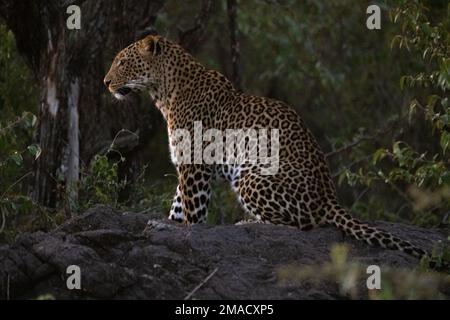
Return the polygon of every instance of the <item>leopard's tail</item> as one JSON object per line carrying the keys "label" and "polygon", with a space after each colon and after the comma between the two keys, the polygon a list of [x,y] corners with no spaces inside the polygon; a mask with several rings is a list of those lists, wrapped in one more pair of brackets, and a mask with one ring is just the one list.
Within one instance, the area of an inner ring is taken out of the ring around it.
{"label": "leopard's tail", "polygon": [[420,259],[425,256],[429,257],[429,254],[424,250],[414,245],[408,241],[399,238],[389,233],[363,223],[351,216],[345,209],[338,205],[333,206],[332,214],[327,214],[327,223],[335,226],[346,234],[354,238],[375,246],[377,245],[387,249],[395,250],[399,250],[411,255]]}

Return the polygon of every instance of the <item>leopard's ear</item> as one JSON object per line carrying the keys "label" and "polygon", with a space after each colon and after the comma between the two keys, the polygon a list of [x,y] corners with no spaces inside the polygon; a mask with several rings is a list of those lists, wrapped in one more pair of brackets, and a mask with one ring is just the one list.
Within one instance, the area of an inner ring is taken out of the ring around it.
{"label": "leopard's ear", "polygon": [[139,50],[142,55],[146,57],[157,56],[161,53],[162,50],[160,41],[158,36],[156,36],[150,35],[146,37],[141,41],[141,45]]}

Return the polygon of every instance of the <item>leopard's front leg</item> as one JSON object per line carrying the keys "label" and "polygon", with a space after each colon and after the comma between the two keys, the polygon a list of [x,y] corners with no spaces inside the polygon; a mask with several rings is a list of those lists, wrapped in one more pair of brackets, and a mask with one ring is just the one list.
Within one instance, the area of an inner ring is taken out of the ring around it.
{"label": "leopard's front leg", "polygon": [[179,189],[181,198],[182,212],[184,215],[185,222],[188,224],[206,222],[207,212],[211,191],[210,185],[212,176],[212,172],[211,168],[205,165],[181,165],[178,167],[179,177],[179,185],[177,189],[177,194]]}
{"label": "leopard's front leg", "polygon": [[182,202],[182,198],[181,194],[180,185],[178,185],[176,189],[176,192],[174,197],[172,203],[169,215],[169,219],[179,222],[183,222],[185,220],[185,216],[183,211]]}

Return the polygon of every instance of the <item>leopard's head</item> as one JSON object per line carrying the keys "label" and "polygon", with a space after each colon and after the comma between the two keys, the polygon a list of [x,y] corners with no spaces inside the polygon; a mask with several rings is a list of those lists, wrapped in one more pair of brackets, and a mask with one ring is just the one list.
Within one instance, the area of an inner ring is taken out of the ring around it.
{"label": "leopard's head", "polygon": [[157,74],[160,70],[158,63],[163,49],[162,38],[158,36],[150,35],[130,45],[118,53],[113,62],[107,74],[104,79],[104,83],[111,93],[118,99],[122,99],[132,91],[140,91],[156,84],[158,80]]}

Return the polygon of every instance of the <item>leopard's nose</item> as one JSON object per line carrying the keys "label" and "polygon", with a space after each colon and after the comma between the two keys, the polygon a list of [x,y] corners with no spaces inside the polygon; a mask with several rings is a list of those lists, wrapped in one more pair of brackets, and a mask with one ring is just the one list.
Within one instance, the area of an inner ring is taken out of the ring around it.
{"label": "leopard's nose", "polygon": [[105,76],[104,81],[104,83],[107,88],[108,88],[111,83],[111,80],[106,78]]}

